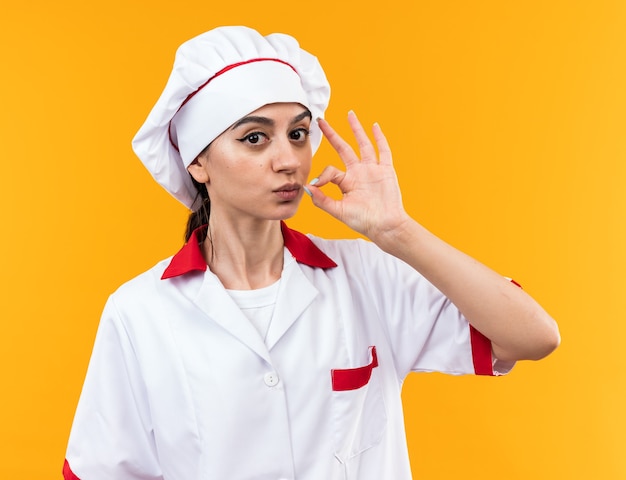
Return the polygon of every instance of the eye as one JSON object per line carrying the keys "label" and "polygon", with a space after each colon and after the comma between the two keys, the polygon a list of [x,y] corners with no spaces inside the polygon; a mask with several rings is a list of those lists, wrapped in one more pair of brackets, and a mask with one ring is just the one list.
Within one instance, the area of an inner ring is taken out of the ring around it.
{"label": "eye", "polygon": [[268,142],[268,137],[264,133],[260,132],[252,132],[237,140],[243,143],[246,143],[254,145],[258,145]]}
{"label": "eye", "polygon": [[309,134],[310,134],[309,130],[303,127],[294,130],[289,133],[289,138],[294,141],[301,142],[305,141]]}

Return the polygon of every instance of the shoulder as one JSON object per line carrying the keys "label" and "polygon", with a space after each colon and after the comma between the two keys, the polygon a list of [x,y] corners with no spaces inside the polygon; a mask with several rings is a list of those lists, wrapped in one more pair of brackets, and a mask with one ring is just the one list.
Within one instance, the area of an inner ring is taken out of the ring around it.
{"label": "shoulder", "polygon": [[313,234],[307,234],[306,236],[321,250],[325,253],[330,256],[334,255],[338,257],[349,256],[355,256],[360,248],[368,248],[370,245],[375,247],[375,245],[368,241],[360,238],[350,239],[329,239],[317,236]]}
{"label": "shoulder", "polygon": [[174,278],[162,279],[161,277],[170,262],[169,258],[158,263],[148,270],[125,282],[109,296],[102,312],[101,323],[111,323],[134,338],[138,335],[149,335],[158,337],[164,335],[171,318],[194,315],[196,310],[193,301],[202,285],[204,275],[200,272],[194,272]]}
{"label": "shoulder", "polygon": [[167,287],[170,282],[160,280],[163,273],[169,264],[172,256],[160,261],[155,265],[146,271],[127,281],[117,288],[110,296],[116,303],[131,300],[134,302],[141,301],[148,301],[154,296],[158,295],[160,291]]}
{"label": "shoulder", "polygon": [[362,264],[367,268],[368,265],[374,265],[380,262],[388,262],[395,263],[401,261],[383,251],[371,241],[359,238],[351,239],[328,239],[309,234],[306,236],[321,250],[339,265],[346,265]]}
{"label": "shoulder", "polygon": [[335,240],[322,238],[311,234],[307,235],[314,244],[340,266],[337,274],[349,276],[351,282],[364,283],[379,288],[380,284],[393,286],[402,285],[408,286],[413,285],[423,288],[429,284],[419,272],[401,260],[385,252],[372,242],[364,239],[347,239]]}

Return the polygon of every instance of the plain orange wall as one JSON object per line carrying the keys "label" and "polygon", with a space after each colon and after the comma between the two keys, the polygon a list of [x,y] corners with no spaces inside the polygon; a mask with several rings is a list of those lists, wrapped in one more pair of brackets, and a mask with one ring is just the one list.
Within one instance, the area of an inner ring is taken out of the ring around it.
{"label": "plain orange wall", "polygon": [[[404,388],[408,437],[416,479],[626,479],[625,311],[626,231],[626,1],[502,1],[309,2],[275,1],[206,2],[36,0],[5,5],[0,16],[0,136],[2,160],[1,219],[0,365],[2,370],[0,474],[3,478],[60,479],[66,442],[105,297],[118,285],[175,252],[181,243],[186,210],[156,185],[132,153],[129,143],[165,84],[176,48],[182,41],[220,24],[246,24],[264,32],[290,32],[322,61],[334,91],[327,117],[346,134],[345,112],[353,108],[366,123],[380,122],[391,142],[407,209],[429,229],[503,274],[516,278],[559,322],[564,342],[554,355],[538,363],[522,363],[506,378],[447,377],[439,374],[409,376]],[[289,223],[294,227],[333,238],[355,235],[314,208],[305,197],[301,212]],[[314,172],[337,159],[325,144],[314,160]]]}

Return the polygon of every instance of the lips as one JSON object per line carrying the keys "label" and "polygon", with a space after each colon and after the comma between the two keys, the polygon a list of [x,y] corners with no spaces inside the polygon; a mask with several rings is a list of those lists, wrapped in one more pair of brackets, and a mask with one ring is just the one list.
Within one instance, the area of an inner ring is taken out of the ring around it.
{"label": "lips", "polygon": [[278,189],[274,190],[274,192],[277,196],[283,200],[292,200],[298,197],[302,185],[296,184],[287,184],[282,186]]}

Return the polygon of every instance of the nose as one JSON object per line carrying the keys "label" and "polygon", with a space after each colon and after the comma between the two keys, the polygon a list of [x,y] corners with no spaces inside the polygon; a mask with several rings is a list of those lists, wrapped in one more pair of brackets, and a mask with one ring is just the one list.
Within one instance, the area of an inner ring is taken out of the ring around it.
{"label": "nose", "polygon": [[301,164],[301,159],[302,155],[301,148],[299,149],[286,139],[281,141],[275,141],[273,146],[272,155],[272,167],[275,172],[291,173],[298,169]]}

